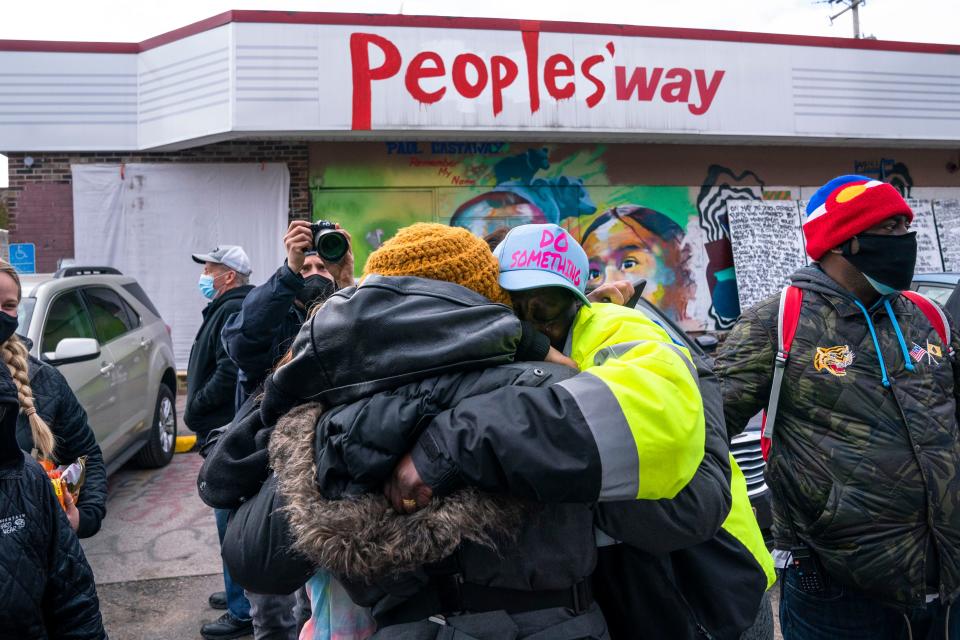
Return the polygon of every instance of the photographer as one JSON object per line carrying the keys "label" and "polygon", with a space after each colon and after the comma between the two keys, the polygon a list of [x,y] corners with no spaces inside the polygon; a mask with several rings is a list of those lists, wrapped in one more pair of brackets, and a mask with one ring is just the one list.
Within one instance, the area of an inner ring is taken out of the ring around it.
{"label": "photographer", "polygon": [[[244,301],[240,312],[230,318],[223,329],[222,340],[229,356],[240,370],[237,407],[259,386],[267,374],[289,347],[304,322],[311,307],[322,302],[336,290],[354,285],[354,261],[349,234],[338,225],[322,221],[314,224],[301,220],[294,220],[289,226],[283,242],[287,251],[287,260],[266,283],[253,289]],[[316,240],[322,245],[331,233],[338,234],[346,240],[346,252],[336,259],[338,242],[329,243],[332,253],[326,251],[328,258],[321,257],[316,251]]]}
{"label": "photographer", "polygon": [[[349,234],[338,225],[324,221],[313,223],[297,220],[290,223],[283,242],[287,251],[287,260],[268,281],[250,291],[240,310],[228,319],[221,333],[221,339],[229,357],[239,370],[234,411],[239,412],[249,396],[253,395],[297,335],[311,308],[322,303],[336,290],[353,285],[354,258],[350,246]],[[294,640],[298,635],[297,605],[295,596],[243,593],[241,587],[232,581],[225,568],[226,592],[212,595],[210,602],[248,600],[254,634],[257,640]],[[201,453],[216,458],[223,457],[234,462],[224,474],[247,474],[248,453],[256,458],[256,442],[248,432],[235,429],[221,438],[220,429]],[[240,630],[228,620],[205,626],[202,633],[205,638],[234,637]],[[216,509],[218,532],[222,539],[231,510]],[[319,247],[325,257],[316,252]]]}

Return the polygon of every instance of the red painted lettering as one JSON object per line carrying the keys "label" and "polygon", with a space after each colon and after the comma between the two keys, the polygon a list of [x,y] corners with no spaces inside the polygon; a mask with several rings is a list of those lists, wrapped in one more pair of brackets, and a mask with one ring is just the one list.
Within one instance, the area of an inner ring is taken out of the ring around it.
{"label": "red painted lettering", "polygon": [[548,229],[544,229],[541,236],[540,245],[541,248],[549,246],[553,244],[555,237],[553,233]]}
{"label": "red painted lettering", "polygon": [[522,33],[522,38],[526,61],[528,80],[528,90],[529,94],[530,110],[532,114],[538,112],[540,107],[539,82],[538,74],[539,68],[538,62],[539,58],[539,32],[535,31],[526,31]]}
{"label": "red painted lettering", "polygon": [[575,90],[575,84],[572,80],[562,86],[558,86],[557,82],[557,78],[574,77],[574,63],[568,56],[561,54],[556,54],[551,56],[546,60],[544,72],[544,80],[547,91],[554,99],[559,100],[568,99],[574,96]]}
{"label": "red painted lettering", "polygon": [[652,101],[656,93],[663,71],[660,67],[654,68],[648,81],[646,67],[635,68],[628,82],[626,78],[626,66],[616,66],[615,73],[616,96],[618,100],[626,101],[631,99],[631,95],[635,92],[639,101]]}
{"label": "red painted lettering", "polygon": [[[457,56],[454,60],[452,73],[454,86],[458,92],[464,97],[470,99],[476,98],[481,95],[487,83],[488,77],[487,69],[483,59],[475,54],[469,53],[465,53]],[[467,77],[466,69],[468,65],[473,67],[477,75],[477,82],[471,85]]]}
{"label": "red painted lettering", "polygon": [[569,245],[569,237],[566,233],[562,233],[558,235],[553,247],[559,252],[564,253],[568,251]]}
{"label": "red painted lettering", "polygon": [[673,81],[663,84],[661,91],[661,98],[664,102],[669,103],[681,102],[688,103],[692,81],[692,74],[688,69],[682,68],[671,68],[666,75],[666,79]]}
{"label": "red painted lettering", "polygon": [[[354,33],[350,39],[353,90],[352,109],[352,129],[357,130],[369,130],[371,126],[372,94],[372,82],[389,78],[398,73],[402,62],[400,53],[396,46],[385,38],[374,34]],[[379,47],[384,56],[384,64],[375,68],[370,67],[369,43]]]}
{"label": "red painted lettering", "polygon": [[515,251],[511,256],[512,261],[510,266],[513,268],[518,267],[525,256],[525,252],[521,251]]}
{"label": "red painted lettering", "polygon": [[518,68],[515,62],[504,56],[493,56],[491,59],[491,85],[493,96],[493,115],[496,116],[503,111],[503,90],[510,86],[518,76]]}
{"label": "red painted lettering", "polygon": [[700,104],[696,106],[692,104],[688,104],[688,109],[691,114],[696,115],[702,115],[709,109],[715,97],[725,73],[722,69],[713,73],[711,80],[707,82],[705,71],[698,69],[695,72],[696,82],[700,98]]}
{"label": "red painted lettering", "polygon": [[[521,31],[524,61],[491,51],[489,58],[467,51],[447,58],[435,51],[411,51],[407,65],[399,47],[388,38],[368,33],[352,33],[349,44],[352,66],[352,127],[356,130],[369,130],[372,126],[372,88],[375,82],[397,78],[389,83],[391,99],[399,84],[401,69],[405,93],[422,105],[432,105],[452,98],[458,101],[479,99],[490,87],[493,118],[497,118],[505,111],[505,94],[518,79],[521,67],[526,71],[530,114],[538,113],[541,107],[541,78],[546,93],[555,101],[573,99],[586,82],[590,88],[584,104],[591,110],[601,104],[607,93],[607,73],[597,69],[605,60],[613,64],[617,48],[609,41],[600,52],[580,60],[565,52],[554,52],[541,61],[538,30]],[[622,102],[654,102],[685,105],[691,115],[703,115],[712,107],[725,75],[725,70],[708,71],[683,67],[637,67],[619,64],[613,67],[613,84],[615,99]],[[523,97],[515,90],[517,102]]]}
{"label": "red painted lettering", "polygon": [[[445,76],[445,67],[442,58],[436,52],[426,51],[418,54],[412,59],[405,73],[405,86],[410,95],[420,102],[426,104],[431,104],[439,101],[446,92],[446,87],[442,87],[435,91],[431,92],[424,91],[420,85],[420,79],[441,77]],[[430,67],[425,66],[426,63],[432,63]]]}
{"label": "red painted lettering", "polygon": [[586,58],[581,65],[581,72],[595,87],[594,91],[586,100],[587,108],[594,108],[602,99],[606,91],[605,84],[598,78],[591,73],[592,69],[598,64],[604,61],[603,56],[598,54]]}
{"label": "red painted lettering", "polygon": [[541,255],[542,255],[540,251],[530,251],[528,258],[524,266],[530,266],[531,264],[536,265],[541,261]]}

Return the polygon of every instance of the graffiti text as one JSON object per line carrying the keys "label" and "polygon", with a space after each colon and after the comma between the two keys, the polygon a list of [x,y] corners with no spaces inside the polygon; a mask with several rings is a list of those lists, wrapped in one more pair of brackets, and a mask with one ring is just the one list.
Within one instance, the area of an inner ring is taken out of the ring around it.
{"label": "graffiti text", "polygon": [[511,263],[510,268],[522,268],[537,267],[541,269],[548,269],[564,276],[576,286],[580,286],[582,275],[581,271],[575,263],[559,253],[535,250],[525,251],[515,251],[511,256]]}

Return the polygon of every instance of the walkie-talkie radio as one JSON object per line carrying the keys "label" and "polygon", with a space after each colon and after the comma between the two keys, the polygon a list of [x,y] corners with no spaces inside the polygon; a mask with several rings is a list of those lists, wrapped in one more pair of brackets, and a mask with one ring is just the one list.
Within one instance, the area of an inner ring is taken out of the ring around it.
{"label": "walkie-talkie radio", "polygon": [[809,547],[802,545],[798,545],[791,548],[792,560],[792,564],[799,579],[801,590],[806,593],[818,593],[824,591],[824,584],[822,578],[818,569],[817,562]]}

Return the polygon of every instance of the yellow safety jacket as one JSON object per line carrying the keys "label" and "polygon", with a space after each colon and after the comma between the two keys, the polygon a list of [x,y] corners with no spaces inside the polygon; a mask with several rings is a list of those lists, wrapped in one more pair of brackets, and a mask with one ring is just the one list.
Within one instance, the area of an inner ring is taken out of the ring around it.
{"label": "yellow safety jacket", "polygon": [[[580,308],[569,336],[567,352],[580,368],[579,374],[547,387],[508,387],[467,400],[434,417],[411,452],[421,478],[440,496],[465,485],[545,503],[596,503],[595,525],[608,536],[659,563],[675,562],[696,571],[683,590],[684,606],[702,613],[705,628],[730,628],[752,622],[764,592],[775,581],[773,566],[749,502],[745,479],[729,452],[719,386],[707,364],[673,341],[663,328],[638,311],[607,303]],[[645,581],[641,570],[635,580]]]}
{"label": "yellow safety jacket", "polygon": [[[583,373],[560,384],[570,390],[594,429],[598,441],[613,439],[611,451],[620,443],[623,459],[618,467],[608,466],[604,473],[637,480],[635,497],[640,500],[673,499],[672,518],[704,518],[701,496],[682,496],[683,490],[696,484],[696,475],[710,474],[710,466],[726,467],[727,511],[719,527],[738,541],[749,552],[766,578],[766,588],[775,582],[774,566],[749,502],[745,477],[727,447],[719,387],[710,373],[707,381],[703,381],[687,348],[674,344],[665,331],[642,313],[616,305],[598,304],[580,309],[572,329],[569,353]],[[687,546],[709,530],[710,526],[694,529],[699,533],[660,543],[676,549]],[[636,472],[622,475],[622,467],[636,463]],[[631,435],[635,451],[625,444],[624,431]],[[688,498],[693,512],[683,512],[684,498]],[[705,416],[711,418],[711,425],[705,425]]]}

